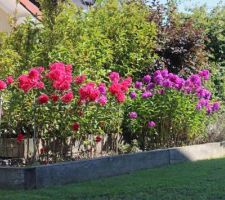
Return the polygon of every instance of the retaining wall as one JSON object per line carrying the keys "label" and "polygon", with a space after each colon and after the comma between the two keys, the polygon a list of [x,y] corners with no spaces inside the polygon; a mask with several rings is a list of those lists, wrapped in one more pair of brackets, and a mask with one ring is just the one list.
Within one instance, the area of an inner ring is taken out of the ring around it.
{"label": "retaining wall", "polygon": [[64,184],[69,183],[74,183],[87,180],[97,179],[103,177],[114,176],[132,172],[137,170],[146,169],[187,161],[192,161],[216,158],[225,157],[225,147],[223,142],[219,143],[211,143],[166,149],[155,150],[151,151],[129,154],[107,157],[90,160],[84,160],[67,162],[56,164],[42,166],[19,168],[0,167],[0,188],[8,188],[12,189],[19,188],[29,189],[45,187],[47,186]]}

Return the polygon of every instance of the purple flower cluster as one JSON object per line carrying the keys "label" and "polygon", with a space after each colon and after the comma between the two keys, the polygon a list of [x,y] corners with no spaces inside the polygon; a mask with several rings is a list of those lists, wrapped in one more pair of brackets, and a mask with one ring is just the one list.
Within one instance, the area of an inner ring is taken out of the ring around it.
{"label": "purple flower cluster", "polygon": [[135,99],[137,96],[136,91],[135,93],[134,91],[130,93],[130,97],[131,99]]}
{"label": "purple flower cluster", "polygon": [[149,75],[145,75],[143,79],[143,82],[148,84],[151,80],[151,76]]}
{"label": "purple flower cluster", "polygon": [[142,82],[138,81],[136,81],[135,84],[135,88],[137,89],[141,89],[143,84]]}
{"label": "purple flower cluster", "polygon": [[142,93],[142,98],[145,99],[150,97],[154,95],[149,91],[146,91]]}
{"label": "purple flower cluster", "polygon": [[106,85],[104,83],[100,83],[98,87],[99,92],[103,95],[106,95]]}
{"label": "purple flower cluster", "polygon": [[137,117],[137,113],[135,112],[130,112],[129,114],[129,118],[132,119],[136,119]]}
{"label": "purple flower cluster", "polygon": [[155,127],[156,125],[157,124],[153,121],[149,121],[148,123],[148,127],[151,128]]}
{"label": "purple flower cluster", "polygon": [[[205,108],[208,114],[215,112],[219,110],[220,106],[219,102],[210,103],[211,96],[211,92],[205,88],[203,86],[203,81],[208,80],[210,76],[210,74],[208,70],[203,70],[201,71],[197,74],[193,74],[186,79],[182,78],[175,74],[171,73],[169,73],[167,69],[162,69],[164,70],[158,70],[154,72],[153,76],[147,75],[143,77],[142,81],[139,81],[135,82],[135,86],[134,86],[136,89],[141,91],[141,96],[143,99],[147,99],[153,96],[158,94],[162,95],[165,94],[167,89],[171,89],[179,91],[187,95],[193,95],[197,97],[198,98],[198,102],[196,106],[196,110],[200,110],[204,108]],[[135,99],[138,95],[134,91],[130,93],[130,97],[131,99]]]}
{"label": "purple flower cluster", "polygon": [[203,70],[199,72],[199,76],[203,78],[204,80],[208,80],[210,78],[210,74],[208,70]]}

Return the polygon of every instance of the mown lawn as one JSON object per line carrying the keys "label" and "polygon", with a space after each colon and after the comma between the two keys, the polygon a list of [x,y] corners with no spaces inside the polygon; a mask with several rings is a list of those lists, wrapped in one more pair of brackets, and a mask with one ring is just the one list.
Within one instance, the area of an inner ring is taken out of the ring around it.
{"label": "mown lawn", "polygon": [[218,200],[225,199],[225,159],[220,159],[216,160],[211,160],[180,164],[156,169],[145,170],[122,176],[103,179],[76,184],[72,184],[59,187],[53,187],[45,189],[29,191],[0,191],[0,200],[72,200],[79,199],[86,200],[84,199],[117,200],[123,199],[126,200],[173,200]]}

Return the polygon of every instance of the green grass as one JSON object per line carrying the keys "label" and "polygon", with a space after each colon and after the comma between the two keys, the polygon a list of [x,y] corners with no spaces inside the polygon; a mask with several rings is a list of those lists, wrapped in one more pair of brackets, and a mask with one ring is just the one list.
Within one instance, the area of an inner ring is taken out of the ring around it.
{"label": "green grass", "polygon": [[59,187],[53,187],[45,189],[28,191],[14,191],[0,190],[0,200],[67,200],[84,199],[117,200],[131,200],[135,199],[140,200],[205,200],[218,200],[225,199],[225,159],[224,159],[202,161],[190,163],[179,164],[161,168],[141,171],[126,175],[116,177],[108,178],[76,184],[72,184]]}

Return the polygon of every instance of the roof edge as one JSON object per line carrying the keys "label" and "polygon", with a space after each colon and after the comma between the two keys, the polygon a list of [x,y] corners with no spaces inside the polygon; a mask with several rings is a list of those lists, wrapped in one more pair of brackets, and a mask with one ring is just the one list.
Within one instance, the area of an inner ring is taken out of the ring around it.
{"label": "roof edge", "polygon": [[42,16],[42,14],[39,8],[31,2],[28,0],[19,0],[19,3],[26,9],[35,17],[39,20],[41,20]]}

